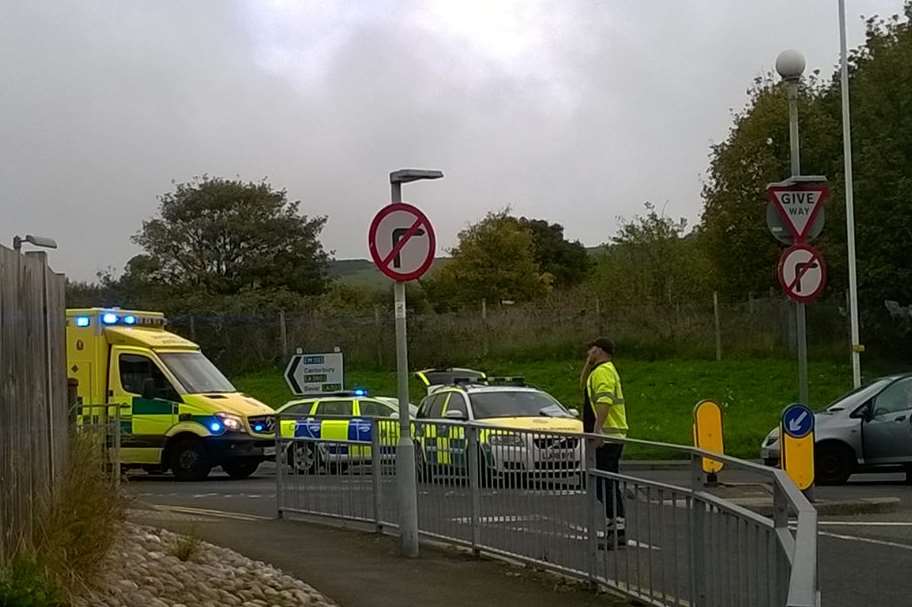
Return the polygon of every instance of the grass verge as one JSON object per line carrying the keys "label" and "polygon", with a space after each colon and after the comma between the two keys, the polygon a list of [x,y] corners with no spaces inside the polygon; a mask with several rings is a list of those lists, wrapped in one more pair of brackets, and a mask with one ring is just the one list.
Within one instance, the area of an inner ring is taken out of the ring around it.
{"label": "grass verge", "polygon": [[[622,378],[631,429],[630,437],[682,444],[691,444],[692,409],[702,399],[714,399],[723,406],[726,453],[745,458],[758,458],[761,441],[769,430],[776,425],[782,408],[798,399],[797,372],[795,361],[775,359],[753,359],[717,361],[693,360],[621,360],[616,363]],[[491,361],[483,369],[493,374],[523,374],[528,382],[548,391],[569,407],[581,408],[582,396],[578,385],[579,361],[572,358],[519,363],[505,360]],[[850,388],[851,374],[848,365],[829,362],[811,362],[809,373],[811,405],[820,409]],[[239,389],[273,406],[278,406],[292,398],[279,369],[237,376],[235,382]],[[389,371],[369,371],[351,369],[346,371],[346,382],[349,387],[362,386],[379,395],[394,395],[396,390],[395,372]],[[673,458],[673,453],[630,447],[625,456],[636,458]],[[410,393],[415,404],[424,396],[424,389],[413,379]]]}

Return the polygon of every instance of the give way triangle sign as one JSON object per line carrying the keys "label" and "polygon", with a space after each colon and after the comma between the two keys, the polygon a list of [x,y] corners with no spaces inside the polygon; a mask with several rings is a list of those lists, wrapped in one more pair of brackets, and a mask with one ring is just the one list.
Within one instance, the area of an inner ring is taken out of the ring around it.
{"label": "give way triangle sign", "polygon": [[767,189],[770,203],[774,205],[785,225],[791,232],[796,242],[803,242],[812,228],[816,217],[829,196],[829,189],[826,182],[800,182],[788,181],[783,183],[771,184]]}

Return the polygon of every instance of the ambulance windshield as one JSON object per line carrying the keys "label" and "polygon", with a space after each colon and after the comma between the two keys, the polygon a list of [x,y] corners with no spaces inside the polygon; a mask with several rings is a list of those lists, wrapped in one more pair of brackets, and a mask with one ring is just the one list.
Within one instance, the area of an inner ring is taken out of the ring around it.
{"label": "ambulance windshield", "polygon": [[214,393],[237,392],[236,388],[230,382],[202,353],[198,352],[158,353],[161,359],[178,380],[188,393]]}

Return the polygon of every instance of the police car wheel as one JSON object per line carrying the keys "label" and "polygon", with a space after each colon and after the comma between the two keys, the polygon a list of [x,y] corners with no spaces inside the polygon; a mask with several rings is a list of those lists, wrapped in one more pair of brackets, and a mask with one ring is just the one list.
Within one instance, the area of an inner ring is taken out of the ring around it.
{"label": "police car wheel", "polygon": [[317,450],[311,445],[296,441],[293,446],[292,455],[292,464],[296,472],[301,473],[311,473],[316,471],[319,466],[319,455]]}
{"label": "police car wheel", "polygon": [[211,466],[205,447],[199,439],[184,439],[177,443],[171,450],[171,468],[177,481],[200,481],[205,479],[211,470]]}

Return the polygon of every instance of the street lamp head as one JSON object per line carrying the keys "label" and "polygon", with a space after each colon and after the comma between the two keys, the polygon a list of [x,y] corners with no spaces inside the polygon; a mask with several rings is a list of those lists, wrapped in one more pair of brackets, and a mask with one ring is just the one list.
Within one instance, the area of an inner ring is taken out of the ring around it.
{"label": "street lamp head", "polygon": [[57,249],[57,241],[51,238],[28,234],[23,238],[19,236],[15,236],[13,240],[14,249],[17,251],[21,250],[22,243],[26,242],[38,247]]}
{"label": "street lamp head", "polygon": [[390,173],[389,178],[391,184],[398,183],[406,183],[419,180],[429,180],[442,178],[444,176],[442,171],[436,170],[414,169],[400,169]]}
{"label": "street lamp head", "polygon": [[776,70],[783,79],[789,81],[795,81],[799,79],[804,71],[806,64],[804,56],[799,51],[792,49],[783,51],[779,54],[776,60]]}

